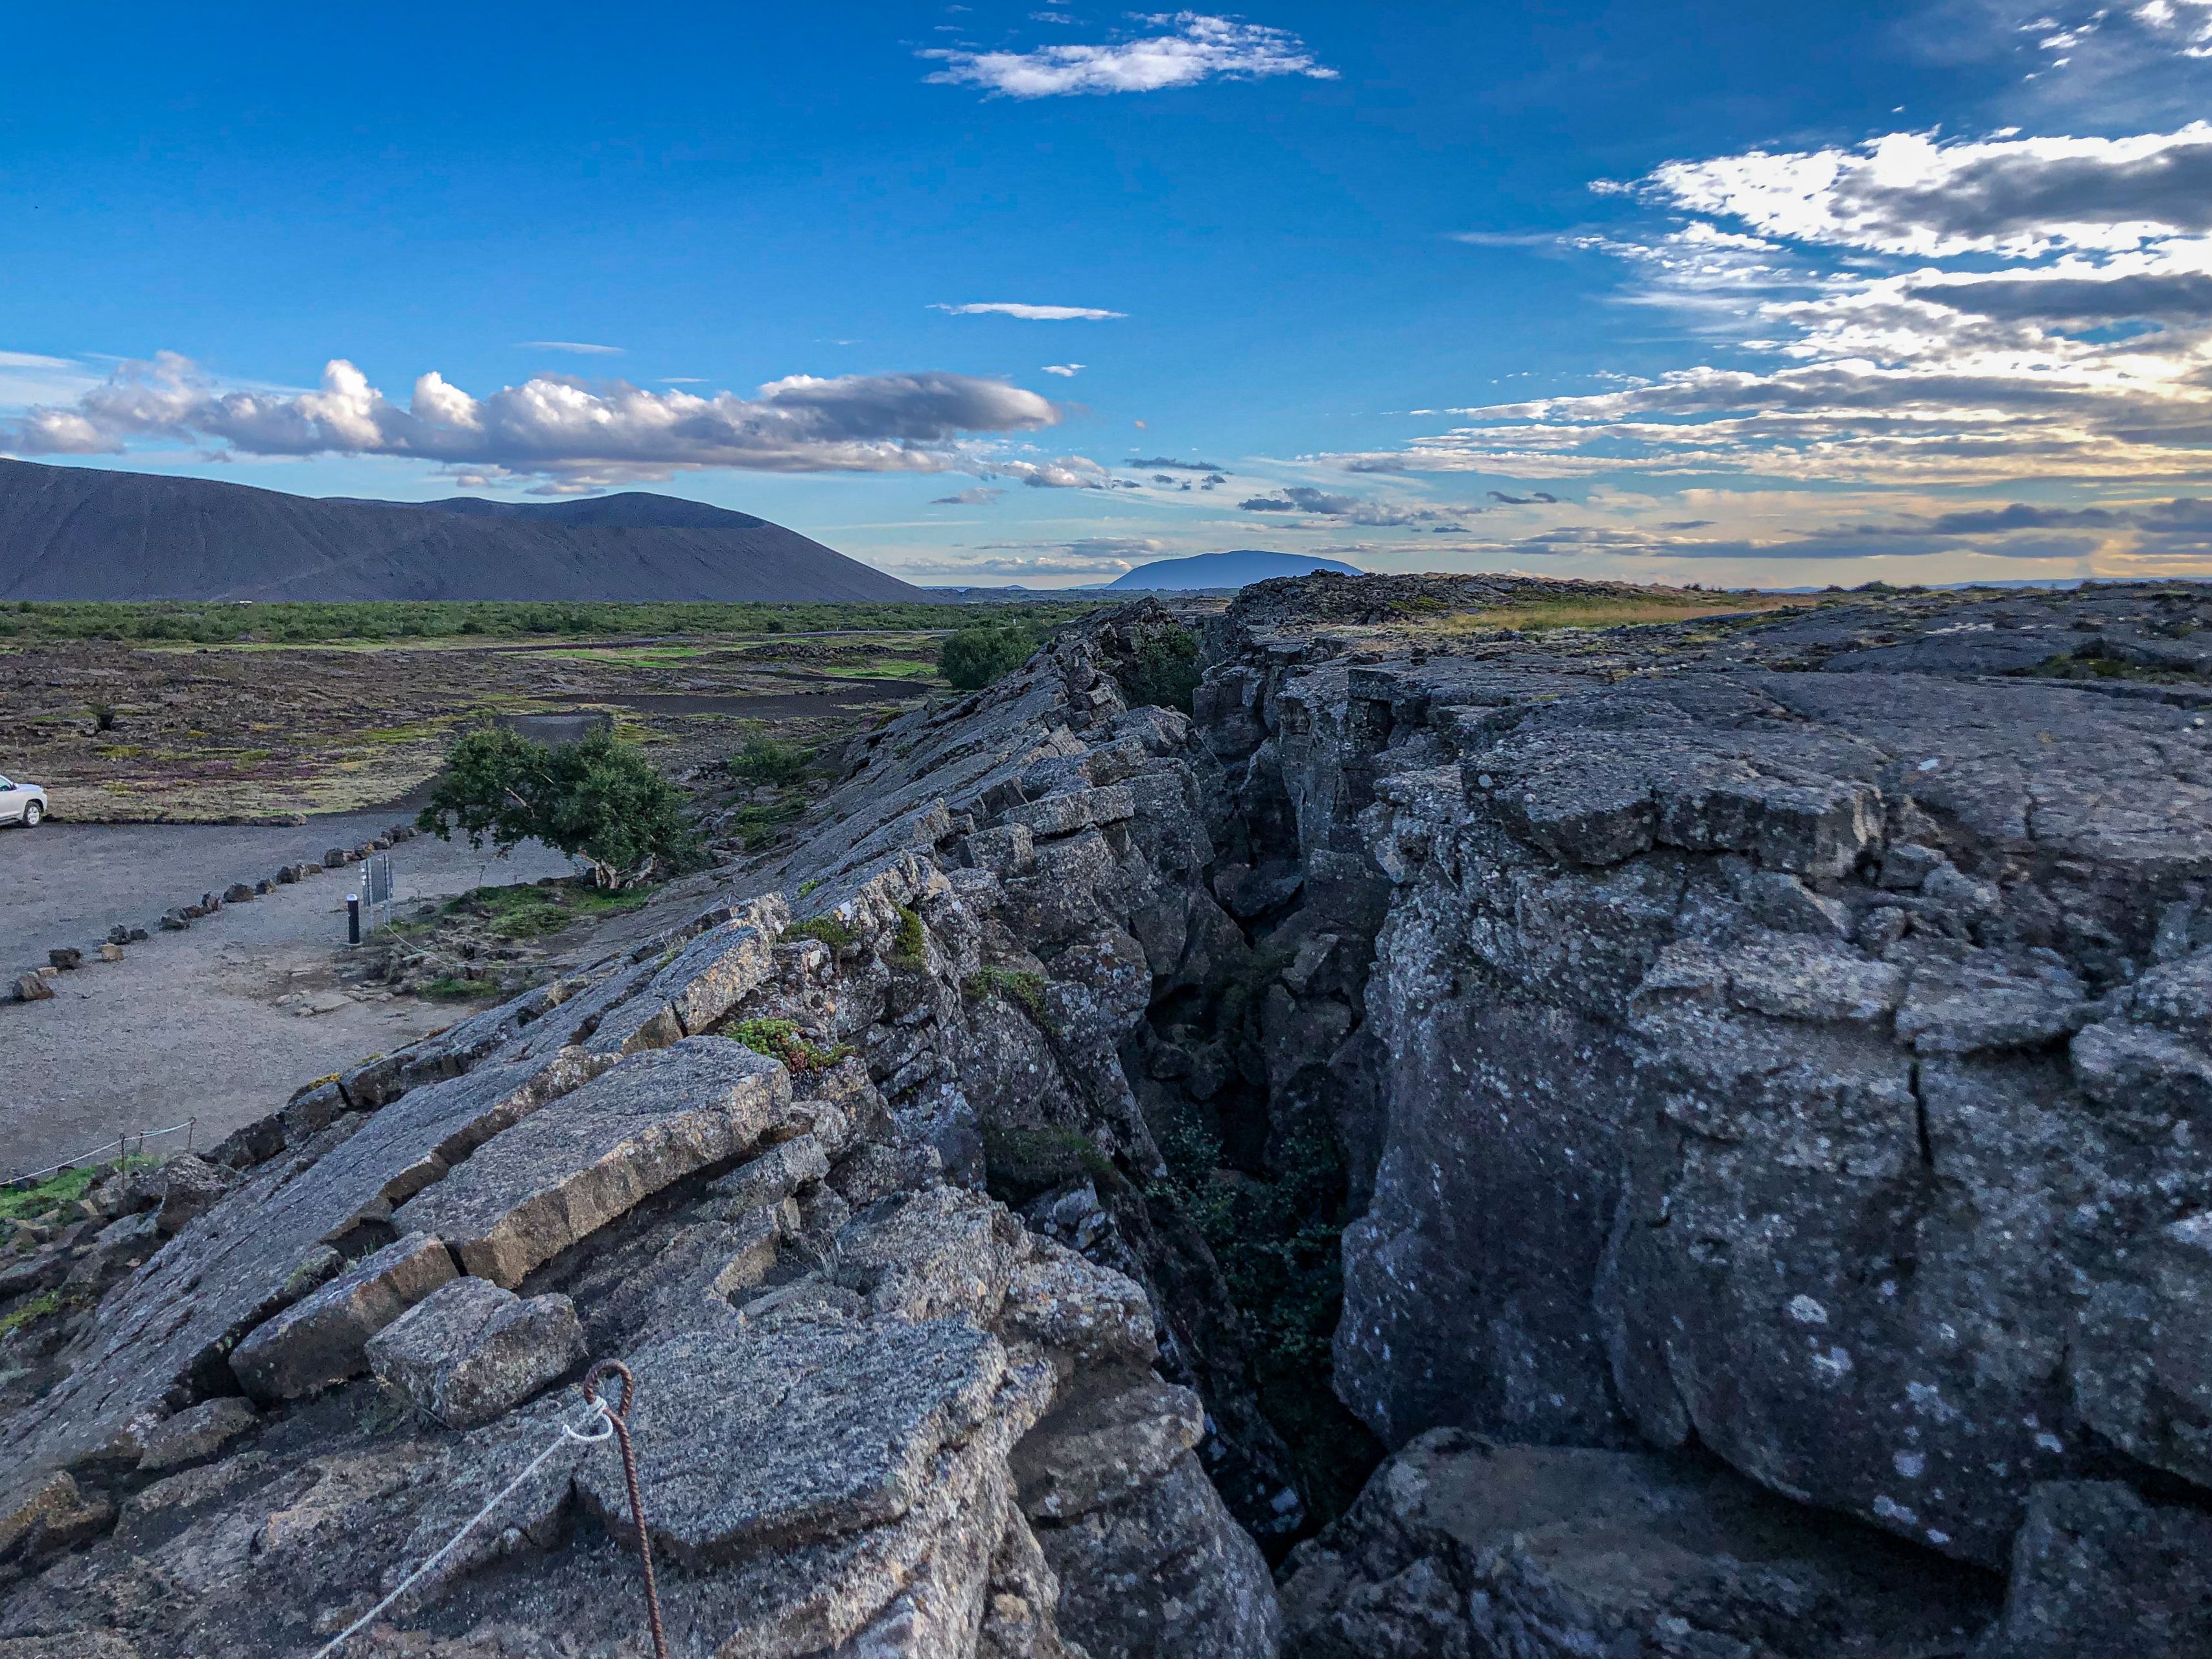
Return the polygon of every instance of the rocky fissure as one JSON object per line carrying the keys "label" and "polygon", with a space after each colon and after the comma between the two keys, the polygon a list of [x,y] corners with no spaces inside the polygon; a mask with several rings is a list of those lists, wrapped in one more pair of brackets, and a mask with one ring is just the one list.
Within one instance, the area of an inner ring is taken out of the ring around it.
{"label": "rocky fissure", "polygon": [[[586,1358],[621,1357],[639,1379],[632,1426],[674,1651],[690,1655],[1909,1655],[2204,1652],[2211,1512],[2212,761],[2193,592],[1848,596],[1783,614],[1532,638],[1485,620],[1528,586],[1514,579],[1315,578],[1253,587],[1221,614],[1130,606],[1068,629],[989,690],[898,718],[856,742],[818,823],[688,926],[311,1089],[193,1164],[99,1188],[85,1221],[16,1253],[0,1311],[52,1297],[0,1343],[0,1657],[310,1653],[392,1589],[574,1418]],[[617,1462],[568,1443],[356,1648],[466,1659],[637,1652],[642,1617]]]}

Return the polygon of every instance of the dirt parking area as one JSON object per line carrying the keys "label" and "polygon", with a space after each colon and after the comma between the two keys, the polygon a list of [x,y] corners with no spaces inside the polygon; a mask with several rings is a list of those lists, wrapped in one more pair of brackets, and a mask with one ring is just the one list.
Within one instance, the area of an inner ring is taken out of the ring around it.
{"label": "dirt parking area", "polygon": [[[149,927],[164,909],[233,882],[268,877],[279,864],[317,860],[328,846],[357,843],[392,820],[387,813],[314,821],[304,828],[45,824],[34,830],[0,830],[0,963],[13,974],[41,962],[56,945],[87,948],[86,965],[55,977],[52,1000],[0,1004],[0,1175],[52,1163],[128,1130],[158,1128],[197,1117],[202,1144],[279,1105],[300,1083],[401,1045],[454,1020],[467,1008],[392,995],[345,981],[345,895],[358,885],[358,867],[327,872],[127,947],[122,962],[102,963],[90,947],[117,923]],[[403,904],[571,871],[568,859],[533,842],[501,859],[422,836],[392,850],[395,885]]]}

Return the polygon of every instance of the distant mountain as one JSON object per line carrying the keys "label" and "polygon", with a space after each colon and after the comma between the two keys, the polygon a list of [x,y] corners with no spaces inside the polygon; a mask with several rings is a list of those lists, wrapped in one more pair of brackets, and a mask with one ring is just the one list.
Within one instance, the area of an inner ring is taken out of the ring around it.
{"label": "distant mountain", "polygon": [[302,497],[242,484],[0,460],[0,599],[837,601],[924,601],[926,592],[796,532],[751,515],[645,492],[531,505],[463,498],[423,504]]}
{"label": "distant mountain", "polygon": [[1325,558],[1257,550],[1243,550],[1218,552],[1156,562],[1136,568],[1106,586],[1114,589],[1176,590],[1237,587],[1271,578],[1304,575],[1322,571],[1353,575],[1366,574],[1351,564]]}

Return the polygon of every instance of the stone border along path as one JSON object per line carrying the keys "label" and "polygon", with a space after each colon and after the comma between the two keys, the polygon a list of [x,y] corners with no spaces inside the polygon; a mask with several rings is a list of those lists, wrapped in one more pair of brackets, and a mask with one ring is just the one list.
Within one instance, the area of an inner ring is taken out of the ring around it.
{"label": "stone border along path", "polygon": [[[411,824],[400,823],[353,848],[329,847],[319,860],[281,865],[271,877],[251,883],[233,882],[220,890],[205,890],[199,900],[175,906],[163,912],[151,927],[180,933],[192,922],[218,912],[227,905],[246,902],[270,894],[276,886],[294,884],[325,872],[359,862],[416,837],[420,832]],[[52,988],[40,982],[85,965],[84,948],[71,945],[49,947],[47,964],[17,976],[10,1000],[18,1002],[42,1001],[52,994]],[[94,960],[119,961],[124,946],[150,939],[150,927],[118,923],[109,929],[103,942],[94,948]]]}

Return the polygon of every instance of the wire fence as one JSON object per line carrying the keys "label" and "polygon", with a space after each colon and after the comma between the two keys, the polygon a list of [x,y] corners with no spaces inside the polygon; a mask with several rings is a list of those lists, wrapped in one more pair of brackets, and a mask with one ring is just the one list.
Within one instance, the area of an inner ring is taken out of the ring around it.
{"label": "wire fence", "polygon": [[18,1187],[63,1171],[106,1161],[106,1155],[112,1152],[118,1164],[135,1158],[145,1157],[147,1142],[181,1133],[185,1138],[182,1151],[191,1152],[197,1125],[197,1116],[164,1128],[126,1131],[101,1145],[41,1169],[11,1175],[0,1182],[4,1187]]}

